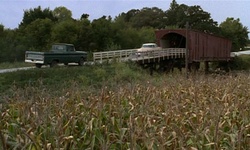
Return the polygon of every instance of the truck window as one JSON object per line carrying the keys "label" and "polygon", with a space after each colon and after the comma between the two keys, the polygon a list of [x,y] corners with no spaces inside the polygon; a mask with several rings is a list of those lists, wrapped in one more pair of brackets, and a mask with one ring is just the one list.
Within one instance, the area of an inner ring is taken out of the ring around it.
{"label": "truck window", "polygon": [[68,51],[74,51],[74,46],[66,46],[68,47]]}
{"label": "truck window", "polygon": [[59,51],[65,50],[65,46],[61,45],[53,45],[52,49],[55,50],[61,50]]}

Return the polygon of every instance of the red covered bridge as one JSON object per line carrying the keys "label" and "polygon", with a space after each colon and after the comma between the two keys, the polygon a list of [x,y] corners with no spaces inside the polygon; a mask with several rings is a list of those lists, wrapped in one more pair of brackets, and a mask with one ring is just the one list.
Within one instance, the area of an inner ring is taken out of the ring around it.
{"label": "red covered bridge", "polygon": [[[158,30],[154,33],[156,33],[157,44],[161,46],[163,48],[188,48],[188,58],[189,62],[212,61],[226,61],[230,60],[231,45],[232,45],[230,40],[224,38],[209,34],[194,30],[178,29],[174,30],[168,29],[164,29],[166,30]],[[187,45],[186,44],[186,40],[188,40]]]}
{"label": "red covered bridge", "polygon": [[151,68],[151,70],[165,71],[169,71],[176,67],[180,69],[188,66],[189,69],[198,69],[201,61],[205,63],[205,70],[208,71],[208,62],[224,62],[225,65],[231,59],[230,55],[231,51],[231,46],[232,44],[230,40],[221,37],[206,33],[194,30],[178,29],[165,29],[161,30],[155,30],[156,39],[156,43],[161,47],[161,50],[153,51],[147,51],[139,55],[134,55],[136,56],[131,58],[127,57],[132,55],[130,54],[136,53],[137,49],[123,50],[112,51],[106,52],[100,52],[94,53],[94,61],[98,60],[111,59],[117,58],[120,60],[125,60],[125,61],[129,59],[136,62],[145,68]]}

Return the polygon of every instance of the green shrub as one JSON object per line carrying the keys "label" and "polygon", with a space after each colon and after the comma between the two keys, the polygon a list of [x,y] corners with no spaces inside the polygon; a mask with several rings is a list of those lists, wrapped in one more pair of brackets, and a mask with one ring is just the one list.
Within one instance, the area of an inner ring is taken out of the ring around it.
{"label": "green shrub", "polygon": [[249,70],[250,68],[250,56],[248,55],[239,55],[241,56],[237,56],[233,58],[231,58],[233,59],[229,61],[227,65],[227,63],[228,62],[212,62],[211,65],[211,69],[216,70],[218,68],[220,68],[224,70],[228,67],[226,66],[228,66],[229,69],[234,70]]}
{"label": "green shrub", "polygon": [[233,58],[233,59],[229,64],[230,69],[235,70],[249,70],[250,68],[250,56],[248,55],[240,55],[242,56],[237,56]]}
{"label": "green shrub", "polygon": [[115,66],[115,74],[114,79],[118,82],[122,82],[126,81],[131,82],[139,78],[141,76],[138,73],[133,70],[130,69],[127,64],[123,63],[116,63]]}
{"label": "green shrub", "polygon": [[106,80],[104,79],[107,78],[107,73],[105,69],[103,68],[98,68],[94,70],[94,74],[96,77],[97,78],[102,80]]}

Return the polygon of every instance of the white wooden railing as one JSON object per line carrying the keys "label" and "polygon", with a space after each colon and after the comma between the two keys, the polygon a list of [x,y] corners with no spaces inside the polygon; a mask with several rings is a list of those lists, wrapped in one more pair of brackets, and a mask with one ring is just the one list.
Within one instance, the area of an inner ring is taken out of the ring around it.
{"label": "white wooden railing", "polygon": [[129,60],[136,61],[150,59],[154,59],[161,58],[165,59],[172,58],[184,58],[186,53],[186,49],[184,48],[165,48],[161,50],[148,51],[142,52],[138,52],[137,49],[120,50],[114,51],[96,52],[93,55],[93,60],[94,62],[98,61],[103,62],[101,61],[107,60],[118,59],[119,61],[124,60]]}
{"label": "white wooden railing", "polygon": [[102,61],[104,60],[111,59],[120,59],[128,57],[132,54],[136,52],[138,50],[136,49],[128,49],[126,50],[120,50],[112,51],[98,52],[94,52],[93,55],[93,60],[94,62],[99,61],[103,62]]}
{"label": "white wooden railing", "polygon": [[154,58],[163,57],[171,57],[180,58],[185,57],[186,51],[186,49],[184,48],[165,48],[165,49],[154,51],[149,51],[141,53],[142,55],[142,56],[139,57],[144,57],[143,55],[144,54],[146,58],[147,57],[156,57]]}

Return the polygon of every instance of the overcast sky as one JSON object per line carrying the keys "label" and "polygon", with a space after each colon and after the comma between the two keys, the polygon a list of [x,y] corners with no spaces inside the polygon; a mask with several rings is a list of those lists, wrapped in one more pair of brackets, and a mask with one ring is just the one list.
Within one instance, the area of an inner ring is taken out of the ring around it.
{"label": "overcast sky", "polygon": [[[72,11],[73,18],[79,19],[84,12],[90,15],[89,18],[91,20],[100,18],[104,15],[109,16],[109,15],[113,18],[123,12],[127,12],[132,9],[140,9],[144,7],[157,7],[165,11],[169,9],[170,4],[173,0],[0,0],[0,24],[4,25],[6,29],[7,28],[13,29],[18,27],[19,23],[22,21],[24,10],[31,9],[41,6],[43,10],[45,8],[49,8],[52,10],[57,7],[63,6]],[[185,4],[189,6],[198,5],[205,11],[211,14],[212,18],[219,23],[226,20],[227,17],[239,18],[242,24],[250,29],[250,0],[176,0],[178,4]]]}

